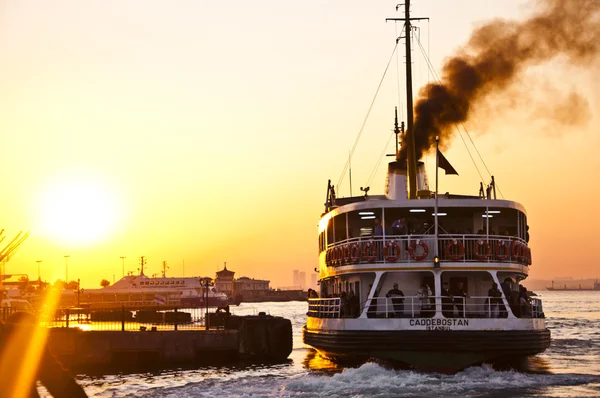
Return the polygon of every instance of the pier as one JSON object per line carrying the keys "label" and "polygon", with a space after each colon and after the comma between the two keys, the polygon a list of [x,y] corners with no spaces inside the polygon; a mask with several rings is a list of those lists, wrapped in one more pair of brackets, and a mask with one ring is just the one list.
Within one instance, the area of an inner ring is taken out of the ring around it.
{"label": "pier", "polygon": [[[125,368],[163,368],[192,365],[196,363],[215,364],[238,360],[275,362],[286,361],[292,350],[292,326],[290,320],[261,313],[257,315],[237,316],[223,310],[208,313],[208,318],[197,309],[166,311],[131,311],[123,309],[113,311],[71,311],[54,319],[40,322],[40,326],[48,329],[47,349],[66,367],[78,371],[110,371]],[[4,310],[4,320],[8,314]]]}
{"label": "pier", "polygon": [[83,330],[77,327],[63,327],[49,329],[48,348],[68,369],[96,369],[119,368],[125,366],[167,366],[177,364],[191,364],[197,362],[220,362],[232,360],[284,361],[292,351],[292,326],[288,319],[262,314],[254,316],[229,316],[213,328],[195,327],[180,328],[172,326],[164,326],[141,327],[137,330],[126,329],[118,330]]}

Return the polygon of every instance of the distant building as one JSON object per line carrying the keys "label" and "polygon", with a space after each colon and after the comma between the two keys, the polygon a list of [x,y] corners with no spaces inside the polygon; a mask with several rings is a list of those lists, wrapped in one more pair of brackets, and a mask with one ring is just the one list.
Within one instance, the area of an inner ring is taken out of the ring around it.
{"label": "distant building", "polygon": [[231,271],[226,268],[226,262],[223,270],[216,272],[217,276],[215,280],[215,286],[219,292],[226,293],[229,297],[233,297],[234,293],[234,276],[235,272]]}
{"label": "distant building", "polygon": [[317,286],[317,277],[316,273],[312,273],[310,276],[310,287],[312,288],[316,288]]}
{"label": "distant building", "polygon": [[235,287],[234,286],[235,295],[241,296],[243,301],[252,301],[250,300],[266,296],[270,291],[270,286],[269,288],[270,280],[260,280],[247,277],[241,277],[234,281]]}
{"label": "distant building", "polygon": [[293,270],[293,286],[300,289],[304,289],[304,288],[306,284],[306,273],[303,271],[297,270]]}

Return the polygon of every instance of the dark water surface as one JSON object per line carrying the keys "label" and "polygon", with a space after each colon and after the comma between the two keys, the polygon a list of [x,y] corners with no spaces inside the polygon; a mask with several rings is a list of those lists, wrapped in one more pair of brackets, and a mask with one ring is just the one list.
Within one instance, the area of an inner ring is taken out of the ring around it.
{"label": "dark water surface", "polygon": [[313,350],[302,343],[301,329],[305,322],[306,302],[243,304],[233,310],[237,315],[244,315],[264,311],[273,315],[284,316],[292,321],[294,336],[294,349],[287,364],[259,364],[172,370],[152,373],[108,375],[97,378],[81,375],[79,379],[89,396],[102,397],[265,397],[389,397],[398,396],[421,397],[504,397],[509,396],[542,397],[600,397],[600,292],[545,292],[538,292],[544,301],[547,324],[552,333],[552,345],[545,353],[532,358],[517,369],[494,369],[488,365],[473,367],[452,375],[393,369],[371,362],[343,368],[321,357]]}

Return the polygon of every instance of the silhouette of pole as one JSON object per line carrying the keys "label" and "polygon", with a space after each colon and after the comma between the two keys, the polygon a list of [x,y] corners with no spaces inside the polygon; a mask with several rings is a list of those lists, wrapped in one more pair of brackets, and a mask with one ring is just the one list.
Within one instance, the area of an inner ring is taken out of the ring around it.
{"label": "silhouette of pole", "polygon": [[65,283],[68,283],[68,260],[70,256],[71,255],[66,255],[64,256],[65,260],[65,268],[66,270]]}
{"label": "silhouette of pole", "polygon": [[123,278],[125,274],[124,271],[124,259],[126,258],[125,256],[121,256],[120,258],[122,261],[122,268]]}

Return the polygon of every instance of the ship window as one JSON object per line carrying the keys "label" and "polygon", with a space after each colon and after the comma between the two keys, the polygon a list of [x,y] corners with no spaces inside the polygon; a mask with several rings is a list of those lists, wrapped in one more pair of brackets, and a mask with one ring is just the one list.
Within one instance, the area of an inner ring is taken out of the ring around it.
{"label": "ship window", "polygon": [[334,238],[336,242],[339,242],[344,241],[347,239],[346,228],[346,214],[342,214],[337,216],[336,215],[333,219],[334,229]]}
{"label": "ship window", "polygon": [[348,215],[348,224],[349,228],[348,233],[348,238],[355,238],[363,236],[370,236],[374,234],[374,230],[376,219],[382,220],[382,213],[381,209],[367,209],[347,213]]}
{"label": "ship window", "polygon": [[327,228],[327,243],[328,245],[333,244],[334,240],[333,227],[333,220],[331,217],[328,221]]}

